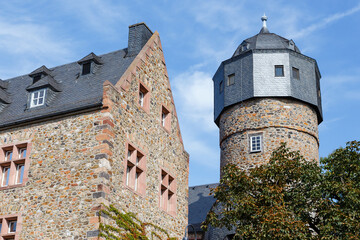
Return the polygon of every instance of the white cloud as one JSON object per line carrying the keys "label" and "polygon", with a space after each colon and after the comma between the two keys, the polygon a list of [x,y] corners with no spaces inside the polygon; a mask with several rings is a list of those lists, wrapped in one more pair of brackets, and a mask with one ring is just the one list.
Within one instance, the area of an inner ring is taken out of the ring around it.
{"label": "white cloud", "polygon": [[83,22],[83,27],[89,29],[96,32],[100,32],[110,34],[116,34],[119,30],[113,27],[121,25],[120,23],[129,24],[128,20],[130,16],[129,11],[126,6],[118,4],[120,2],[113,2],[106,0],[80,0],[76,1],[72,0],[62,0],[58,2],[59,6],[63,7],[64,9]]}
{"label": "white cloud", "polygon": [[213,122],[213,83],[210,74],[198,71],[188,72],[179,75],[174,78],[174,94],[177,106],[185,123],[188,123],[201,128],[206,131],[211,131],[215,129],[215,126]]}
{"label": "white cloud", "polygon": [[[34,23],[30,21],[20,22],[13,22],[6,18],[0,17],[0,52],[4,58],[7,58],[7,61],[3,63],[0,71],[3,78],[14,76],[31,71],[45,62],[50,66],[68,61],[72,55],[70,41],[63,38],[59,39],[55,32],[50,28],[44,25]],[[15,59],[16,61],[9,66],[8,66],[10,59]]]}
{"label": "white cloud", "polygon": [[354,7],[346,11],[338,13],[333,14],[325,18],[320,21],[309,26],[303,29],[292,35],[292,38],[298,39],[304,37],[317,30],[323,28],[329,24],[336,21],[348,16],[349,16],[359,11],[360,11],[360,4],[359,4]]}

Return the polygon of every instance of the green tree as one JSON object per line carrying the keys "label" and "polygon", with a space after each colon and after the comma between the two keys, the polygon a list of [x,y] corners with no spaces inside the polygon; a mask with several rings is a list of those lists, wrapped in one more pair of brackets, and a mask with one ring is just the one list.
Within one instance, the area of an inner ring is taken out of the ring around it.
{"label": "green tree", "polygon": [[[108,206],[104,206],[104,209],[100,210],[99,218],[100,220],[100,226],[99,228],[100,232],[99,237],[103,237],[107,240],[149,240],[148,236],[150,236],[150,239],[157,239],[176,240],[176,238],[171,238],[167,231],[156,225],[155,224],[143,222],[136,217],[136,214],[129,212],[121,211],[112,205]],[[110,221],[107,223],[101,222],[101,216],[106,216]]]}
{"label": "green tree", "polygon": [[213,208],[209,213],[203,225],[205,231],[210,223],[214,227],[225,227],[229,229],[236,228],[235,239],[359,239],[360,187],[360,161],[359,142],[355,141],[347,144],[347,148],[340,148],[326,158],[322,159],[320,167],[315,161],[307,161],[297,152],[290,151],[284,143],[274,152],[268,164],[251,169],[246,173],[231,163],[223,168],[223,176],[218,187],[213,190],[213,195],[217,199]]}
{"label": "green tree", "polygon": [[326,200],[322,208],[318,210],[322,220],[320,224],[321,230],[321,236],[325,239],[360,239],[360,141],[351,141],[353,142],[348,142],[346,148],[340,148],[336,150],[326,158],[321,159],[321,163],[324,170],[322,174],[324,179],[323,181],[322,188],[323,193]]}

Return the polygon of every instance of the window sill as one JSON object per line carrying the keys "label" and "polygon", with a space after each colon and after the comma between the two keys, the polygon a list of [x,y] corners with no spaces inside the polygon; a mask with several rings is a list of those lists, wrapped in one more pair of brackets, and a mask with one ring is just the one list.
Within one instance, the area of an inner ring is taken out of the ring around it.
{"label": "window sill", "polygon": [[146,197],[145,196],[145,193],[141,193],[137,191],[136,191],[132,188],[128,186],[125,184],[123,184],[126,189],[142,198]]}
{"label": "window sill", "polygon": [[0,191],[3,190],[11,189],[16,188],[17,188],[25,186],[25,183],[21,183],[19,184],[15,184],[7,186],[0,187]]}

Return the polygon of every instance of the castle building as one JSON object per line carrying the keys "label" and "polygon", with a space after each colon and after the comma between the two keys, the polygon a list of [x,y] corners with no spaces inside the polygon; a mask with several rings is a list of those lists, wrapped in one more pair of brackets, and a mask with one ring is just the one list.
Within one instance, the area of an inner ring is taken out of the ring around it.
{"label": "castle building", "polygon": [[[270,32],[266,26],[267,16],[262,16],[263,26],[258,34],[243,41],[238,47],[231,58],[226,60],[221,63],[213,78],[214,86],[214,120],[219,128],[221,153],[220,162],[220,169],[228,163],[237,164],[241,169],[246,170],[268,162],[272,153],[282,142],[286,142],[288,147],[294,150],[298,150],[306,159],[318,161],[319,157],[318,149],[319,145],[318,126],[322,121],[322,113],[320,87],[320,80],[321,76],[315,59],[303,55],[293,41]],[[192,211],[193,206],[206,206],[209,210],[211,206],[211,199],[205,195],[209,192],[208,185],[189,187],[189,219],[196,219],[196,222],[188,222],[197,226],[205,219],[206,214],[193,218],[196,209]],[[223,239],[231,233],[215,229],[202,239]]]}
{"label": "castle building", "polygon": [[187,193],[189,157],[184,148],[160,39],[158,32],[153,33],[143,22],[129,27],[128,48],[101,55],[91,53],[83,58],[71,63],[51,68],[43,66],[26,75],[0,81],[0,239],[97,239],[99,227],[98,212],[102,204],[113,204],[120,209],[136,213],[142,221],[160,225],[172,236],[181,238],[187,224],[188,192]]}

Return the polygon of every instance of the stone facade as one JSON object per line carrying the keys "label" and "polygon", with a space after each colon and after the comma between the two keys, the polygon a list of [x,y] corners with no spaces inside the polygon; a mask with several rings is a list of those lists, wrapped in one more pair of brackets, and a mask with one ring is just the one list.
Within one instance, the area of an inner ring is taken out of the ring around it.
{"label": "stone facade", "polygon": [[[21,185],[13,184],[0,189],[0,216],[18,216],[18,229],[15,239],[97,239],[98,231],[98,214],[101,204],[115,204],[118,208],[137,213],[141,220],[159,225],[174,236],[180,239],[187,224],[188,171],[189,157],[184,149],[160,40],[159,35],[155,32],[128,68],[116,85],[106,81],[103,86],[103,106],[98,109],[91,109],[27,124],[6,129],[0,129],[0,147],[25,142],[30,146],[27,151],[29,162],[27,177]],[[142,152],[145,162],[143,193],[126,185],[127,162],[127,153],[129,144]],[[175,207],[173,211],[167,211],[160,207],[162,170],[170,174],[176,184],[174,189]],[[148,106],[145,110],[139,103],[139,91],[140,83],[148,89]],[[163,105],[169,110],[169,127],[162,127],[161,111]]]}
{"label": "stone facade", "polygon": [[[281,142],[286,142],[288,147],[294,150],[299,150],[302,155],[307,159],[318,161],[318,149],[319,145],[318,132],[317,115],[315,110],[307,104],[302,102],[284,98],[257,98],[237,104],[228,109],[221,115],[220,124],[221,168],[228,163],[233,163],[238,165],[244,170],[268,162],[272,152],[279,146]],[[262,151],[251,153],[249,147],[250,147],[249,136],[253,134],[261,134],[263,141]]]}

